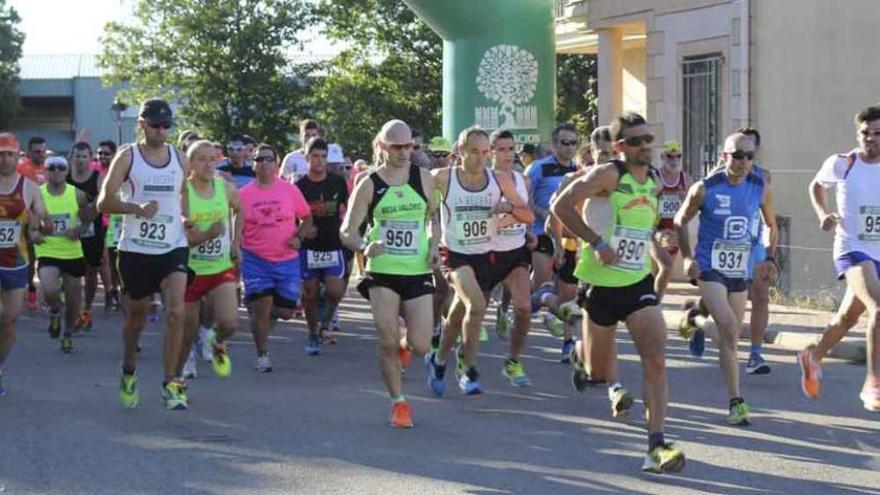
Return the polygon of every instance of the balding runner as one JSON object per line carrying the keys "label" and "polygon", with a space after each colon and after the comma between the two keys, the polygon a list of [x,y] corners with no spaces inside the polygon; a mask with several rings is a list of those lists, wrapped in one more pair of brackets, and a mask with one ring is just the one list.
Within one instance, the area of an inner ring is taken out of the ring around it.
{"label": "balding runner", "polygon": [[[366,274],[357,288],[370,302],[379,340],[379,366],[392,403],[391,426],[398,428],[409,428],[413,426],[411,407],[403,395],[400,358],[401,350],[410,348],[421,355],[427,352],[431,338],[433,293],[432,267],[440,262],[438,250],[439,228],[432,220],[434,180],[429,172],[410,163],[412,136],[409,126],[400,120],[391,120],[384,125],[378,136],[378,146],[383,165],[357,184],[349,203],[340,231],[342,244],[366,257]],[[408,333],[403,341],[400,335],[398,322],[402,307]],[[364,221],[367,225],[366,234],[362,236],[359,230]],[[430,221],[432,236],[428,235]]]}

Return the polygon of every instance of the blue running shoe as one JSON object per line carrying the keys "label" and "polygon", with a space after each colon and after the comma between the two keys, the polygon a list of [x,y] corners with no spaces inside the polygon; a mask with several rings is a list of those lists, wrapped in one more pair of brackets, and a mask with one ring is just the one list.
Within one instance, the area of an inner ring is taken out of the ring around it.
{"label": "blue running shoe", "polygon": [[469,395],[474,395],[482,393],[481,387],[478,380],[478,374],[475,368],[471,367],[468,371],[459,378],[459,387],[462,393]]}
{"label": "blue running shoe", "polygon": [[446,366],[437,366],[435,359],[437,355],[433,352],[427,355],[426,363],[428,370],[428,379],[427,383],[429,388],[435,396],[442,397],[445,393],[445,389],[446,387],[444,379]]}
{"label": "blue running shoe", "polygon": [[764,359],[760,353],[751,353],[749,359],[747,363],[746,370],[747,374],[753,374],[757,375],[766,374],[770,373],[771,369]]}
{"label": "blue running shoe", "polygon": [[307,355],[311,356],[315,356],[319,355],[320,351],[320,343],[317,337],[310,336],[304,349]]}
{"label": "blue running shoe", "polygon": [[704,330],[697,328],[693,333],[690,338],[688,342],[688,347],[690,352],[692,356],[702,358],[704,354],[705,348],[705,334]]}
{"label": "blue running shoe", "polygon": [[571,361],[571,354],[575,347],[575,341],[572,339],[568,339],[563,342],[560,362],[568,365]]}

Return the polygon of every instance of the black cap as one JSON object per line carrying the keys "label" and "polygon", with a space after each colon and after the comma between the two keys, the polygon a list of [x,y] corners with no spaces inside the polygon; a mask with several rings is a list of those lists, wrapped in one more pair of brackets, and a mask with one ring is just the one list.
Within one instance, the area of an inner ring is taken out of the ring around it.
{"label": "black cap", "polygon": [[172,111],[168,103],[164,100],[160,98],[152,98],[144,101],[141,105],[139,113],[139,117],[148,123],[154,124],[165,123],[172,123],[173,119]]}

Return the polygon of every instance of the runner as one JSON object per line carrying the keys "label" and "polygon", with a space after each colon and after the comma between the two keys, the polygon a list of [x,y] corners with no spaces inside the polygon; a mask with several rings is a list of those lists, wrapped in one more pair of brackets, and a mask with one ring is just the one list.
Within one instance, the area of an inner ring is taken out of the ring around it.
{"label": "runner", "polygon": [[508,214],[514,219],[526,224],[533,222],[535,217],[520,197],[510,175],[492,173],[486,166],[490,151],[489,135],[479,127],[470,127],[461,132],[458,143],[462,165],[434,171],[435,187],[444,199],[440,209],[445,262],[450,283],[455,291],[455,298],[449,312],[438,350],[428,361],[430,386],[436,395],[442,395],[445,390],[443,378],[448,357],[460,334],[462,342],[456,353],[456,371],[460,391],[469,395],[482,393],[476,368],[477,349],[482,323],[489,298],[488,293],[501,281],[497,259],[492,252],[495,246],[496,228],[496,214]]}
{"label": "runner", "polygon": [[[668,399],[664,351],[666,335],[665,323],[655,294],[648,253],[657,219],[656,180],[650,170],[650,144],[653,140],[644,117],[633,113],[627,113],[614,119],[610,131],[617,151],[621,152],[624,160],[597,165],[562,191],[552,206],[552,210],[567,229],[586,243],[574,274],[585,284],[581,290],[583,307],[587,312],[591,331],[613,335],[618,322],[624,320],[639,353],[644,371],[644,397],[648,430],[648,451],[641,469],[651,472],[678,472],[684,467],[685,459],[681,451],[665,441],[664,426]],[[596,232],[586,224],[577,207],[589,197],[608,196],[613,210],[613,221],[606,232]],[[632,395],[616,383],[616,365],[605,376],[611,384],[608,390],[615,416],[623,415],[633,403]]]}
{"label": "runner", "polygon": [[306,119],[301,121],[299,125],[300,135],[300,141],[302,148],[289,153],[283,158],[279,176],[284,180],[293,184],[308,173],[308,162],[305,155],[304,148],[306,144],[313,138],[320,137],[322,133],[318,124],[315,120],[310,119]]}
{"label": "runner", "polygon": [[[530,380],[525,372],[520,358],[531,326],[531,292],[529,276],[531,257],[527,244],[528,225],[517,220],[508,214],[500,214],[497,219],[498,230],[495,238],[494,253],[496,265],[496,277],[502,281],[506,298],[513,301],[514,311],[513,332],[510,338],[509,353],[501,371],[511,382],[513,386],[521,387],[530,385]],[[492,151],[492,168],[496,176],[507,176],[515,185],[516,191],[522,204],[528,204],[528,182],[522,174],[513,170],[516,143],[513,133],[508,130],[495,130],[489,138]],[[502,309],[503,304],[499,304],[499,320],[507,318],[506,309]]]}
{"label": "runner", "polygon": [[[834,249],[834,261],[839,278],[846,280],[847,288],[846,294],[831,325],[827,328],[818,344],[807,346],[799,355],[799,362],[803,373],[802,388],[808,397],[815,398],[819,397],[821,380],[821,361],[827,353],[856,323],[863,312],[868,310],[866,375],[860,395],[864,408],[871,411],[880,411],[880,321],[877,317],[880,306],[880,241],[880,225],[877,214],[880,210],[877,199],[877,189],[880,182],[880,136],[880,106],[876,105],[864,109],[855,116],[858,148],[845,154],[833,155],[826,159],[810,186],[810,196],[822,230],[826,231],[835,230]],[[828,190],[836,187],[837,211],[830,211],[828,204]]]}
{"label": "runner", "polygon": [[[77,323],[77,328],[87,331],[92,329],[92,318],[91,309],[97,290],[99,272],[103,263],[103,258],[105,234],[102,217],[97,212],[95,205],[104,176],[99,172],[90,168],[91,148],[88,143],[80,142],[73,145],[71,153],[71,165],[67,182],[86,194],[87,203],[83,208],[81,214],[85,221],[85,226],[80,235],[80,240],[87,265],[87,269],[85,277],[85,296],[82,311]],[[109,275],[105,280],[105,286],[108,279]]]}
{"label": "runner", "polygon": [[5,362],[16,339],[15,322],[24,302],[24,293],[29,281],[29,272],[26,242],[22,234],[23,226],[27,223],[39,223],[44,232],[49,228],[44,205],[37,184],[18,174],[16,166],[20,146],[14,134],[0,133],[0,303],[3,307],[0,311],[0,396],[7,394],[2,385],[2,378]]}
{"label": "runner", "polygon": [[[35,245],[38,265],[38,274],[45,302],[49,309],[49,334],[52,339],[58,339],[62,329],[60,310],[64,304],[64,332],[60,342],[61,352],[68,353],[73,351],[73,332],[77,326],[82,296],[82,279],[86,272],[86,263],[79,237],[90,225],[87,216],[88,200],[84,192],[67,185],[68,161],[59,155],[46,159],[47,182],[39,188],[51,225],[51,231],[45,234],[41,232],[38,223],[30,223],[30,238]],[[63,278],[64,302],[59,299],[59,286]]]}
{"label": "runner", "polygon": [[273,368],[268,351],[268,337],[273,318],[292,319],[300,294],[300,267],[299,250],[306,235],[313,230],[311,215],[308,204],[299,189],[293,184],[281,180],[278,176],[278,160],[274,148],[266,144],[262,144],[257,147],[254,159],[256,179],[239,190],[244,231],[234,237],[241,240],[241,272],[251,320],[251,328],[257,353],[256,370],[262,373],[271,372]]}
{"label": "runner", "polygon": [[142,141],[123,147],[113,161],[107,178],[102,185],[98,200],[98,208],[100,212],[124,214],[122,230],[118,245],[118,264],[123,290],[129,299],[123,328],[124,350],[119,397],[125,407],[134,408],[139,400],[136,372],[139,337],[145,326],[153,292],[162,292],[166,313],[164,336],[162,398],[167,410],[183,410],[188,408],[185,383],[178,373],[178,363],[183,344],[184,300],[187,278],[188,249],[183,227],[181,197],[187,164],[177,150],[166,142],[173,121],[171,108],[163,99],[153,98],[142,102],[137,123],[144,136]]}
{"label": "runner", "polygon": [[[414,426],[411,407],[403,395],[400,358],[401,350],[412,350],[423,355],[427,352],[431,336],[432,314],[432,265],[437,266],[440,260],[438,252],[439,228],[432,218],[434,207],[432,191],[434,184],[430,173],[411,164],[412,136],[408,125],[398,119],[385,123],[378,135],[378,144],[383,166],[369,174],[369,179],[357,183],[341,227],[341,240],[347,247],[366,256],[366,275],[357,288],[370,302],[379,340],[379,366],[392,403],[391,427],[408,428]],[[399,333],[399,317],[402,308],[408,330],[403,340]],[[366,221],[368,225],[366,235],[361,236],[360,227]],[[432,234],[429,238],[427,224],[430,220]]]}
{"label": "runner", "polygon": [[681,167],[682,152],[681,146],[677,141],[671,140],[664,142],[661,155],[662,163],[660,170],[661,189],[658,194],[660,219],[657,229],[658,240],[661,246],[669,256],[668,263],[658,263],[658,269],[655,284],[655,291],[659,299],[662,300],[669,283],[676,257],[679,253],[679,249],[676,243],[677,237],[674,230],[674,218],[684,199],[692,183]]}
{"label": "runner", "polygon": [[[202,344],[211,349],[212,368],[217,375],[224,378],[231,373],[231,361],[228,354],[226,340],[231,337],[237,327],[237,294],[238,274],[235,265],[239,258],[239,237],[242,219],[238,194],[234,184],[216,175],[213,144],[206,140],[197,140],[189,145],[187,155],[191,168],[185,199],[190,224],[187,233],[190,249],[188,266],[194,275],[185,292],[186,312],[185,332],[179,372],[186,376],[188,371],[195,377],[196,360],[189,361],[190,349],[199,329],[203,300],[210,303],[211,317],[216,329]],[[184,370],[188,366],[192,366],[191,370]],[[229,218],[234,215],[234,223]]]}
{"label": "runner", "polygon": [[[309,331],[309,337],[305,350],[308,355],[319,355],[322,338],[327,336],[329,324],[347,288],[346,280],[346,260],[340,238],[341,215],[348,200],[349,194],[345,180],[337,174],[328,174],[327,163],[328,143],[321,138],[313,138],[306,143],[304,150],[309,164],[307,174],[295,183],[309,204],[316,235],[304,241],[301,262],[303,305]],[[323,296],[326,300],[324,308],[320,308],[319,299],[322,294],[321,287],[322,283],[324,287]]]}
{"label": "runner", "polygon": [[252,182],[255,176],[255,171],[253,166],[249,165],[247,151],[241,135],[234,135],[227,146],[228,157],[216,167],[217,171],[228,180],[232,181],[236,186],[239,189]]}
{"label": "runner", "polygon": [[[118,311],[120,307],[118,270],[115,265],[115,249],[121,227],[121,215],[105,215],[102,220],[107,227],[105,232],[103,264],[101,270],[105,293],[105,311]],[[117,145],[112,139],[99,142],[97,153],[97,158],[100,165],[100,172],[106,176],[111,162],[117,151]],[[114,258],[110,260],[110,246],[111,240],[113,244]],[[115,232],[110,231],[115,228]]]}
{"label": "runner", "polygon": [[[49,151],[47,147],[45,138],[39,136],[35,136],[28,139],[27,156],[17,165],[16,169],[18,174],[35,182],[40,185],[46,182],[47,178],[45,167],[45,161],[49,155]],[[29,271],[27,305],[29,310],[36,310],[38,306],[37,301],[37,292],[34,284],[35,268],[35,263],[36,259],[32,242],[27,243],[29,266]],[[27,229],[25,233],[30,232]]]}
{"label": "runner", "polygon": [[[690,189],[684,203],[675,217],[675,227],[678,233],[678,243],[684,259],[687,277],[698,280],[701,296],[718,329],[717,338],[720,366],[726,383],[729,400],[728,424],[746,427],[749,423],[749,409],[741,392],[736,352],[746,301],[748,281],[754,271],[749,259],[755,240],[753,234],[757,227],[759,209],[765,220],[773,217],[772,194],[762,178],[752,171],[755,146],[753,139],[743,133],[736,133],[726,138],[722,155],[725,162],[725,169],[694,184]],[[690,250],[688,223],[698,214],[700,223],[695,254]],[[776,269],[773,259],[768,257],[761,269],[775,277]]]}

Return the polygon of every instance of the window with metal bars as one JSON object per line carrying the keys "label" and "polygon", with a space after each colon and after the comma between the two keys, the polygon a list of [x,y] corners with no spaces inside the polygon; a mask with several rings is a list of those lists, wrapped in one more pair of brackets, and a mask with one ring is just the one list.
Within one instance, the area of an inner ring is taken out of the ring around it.
{"label": "window with metal bars", "polygon": [[706,175],[707,171],[711,170],[717,162],[720,143],[720,79],[723,60],[721,54],[708,54],[699,56],[685,57],[682,63],[682,85],[683,133],[682,137],[684,168],[691,177],[698,179]]}

